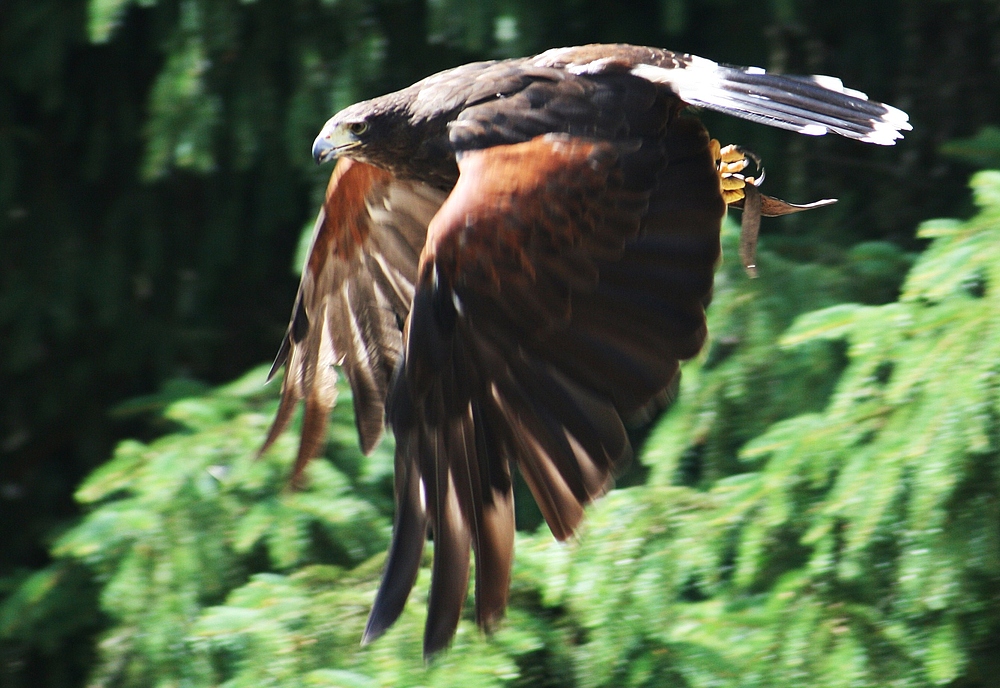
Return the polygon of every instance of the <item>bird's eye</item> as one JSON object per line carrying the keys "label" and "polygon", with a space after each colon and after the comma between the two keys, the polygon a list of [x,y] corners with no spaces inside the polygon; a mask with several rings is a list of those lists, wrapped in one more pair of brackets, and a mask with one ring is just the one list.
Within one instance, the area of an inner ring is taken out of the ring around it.
{"label": "bird's eye", "polygon": [[348,125],[349,131],[353,134],[357,136],[364,134],[368,130],[369,126],[367,122],[353,122]]}

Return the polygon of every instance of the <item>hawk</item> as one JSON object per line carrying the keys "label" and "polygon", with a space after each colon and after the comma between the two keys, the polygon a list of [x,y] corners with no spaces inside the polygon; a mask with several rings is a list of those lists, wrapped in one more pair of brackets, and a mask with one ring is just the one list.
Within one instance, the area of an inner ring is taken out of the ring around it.
{"label": "hawk", "polygon": [[[371,451],[388,423],[396,437],[394,532],[383,576],[362,641],[374,640],[396,621],[415,582],[426,536],[433,534],[434,556],[423,652],[428,656],[449,645],[467,596],[471,551],[475,557],[475,619],[489,631],[504,614],[508,598],[515,529],[511,466],[519,468],[555,538],[571,537],[589,503],[608,490],[615,474],[631,456],[625,425],[662,404],[678,378],[679,362],[694,356],[707,338],[705,314],[720,253],[720,227],[728,203],[747,203],[744,216],[760,217],[761,202],[739,152],[719,149],[698,120],[683,113],[691,105],[810,135],[833,133],[866,142],[891,146],[910,127],[906,114],[826,77],[781,76],[654,48],[620,45],[592,45],[550,50],[534,57],[468,64],[433,75],[405,89],[348,107],[326,122],[312,148],[317,163],[338,158],[315,229],[289,326],[270,374],[285,365],[279,409],[262,452],[287,425],[299,401],[305,401],[295,478],[319,449],[336,392],[336,365],[342,368],[352,388],[361,449]],[[764,197],[764,215],[804,208]]]}

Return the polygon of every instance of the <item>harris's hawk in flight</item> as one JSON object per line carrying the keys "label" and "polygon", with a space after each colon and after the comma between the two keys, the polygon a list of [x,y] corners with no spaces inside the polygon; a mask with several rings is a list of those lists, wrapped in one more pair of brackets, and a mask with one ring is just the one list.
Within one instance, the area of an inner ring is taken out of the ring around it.
{"label": "harris's hawk in flight", "polygon": [[[394,533],[383,577],[363,639],[378,638],[399,616],[416,577],[428,529],[434,538],[434,558],[424,645],[426,655],[448,646],[467,595],[471,551],[476,556],[475,617],[488,630],[503,616],[508,598],[515,530],[511,469],[517,465],[555,538],[568,539],[583,517],[584,506],[605,492],[631,452],[624,423],[663,401],[678,377],[679,362],[694,356],[706,340],[705,314],[720,253],[720,227],[728,202],[745,202],[750,224],[761,214],[761,196],[741,177],[742,156],[713,142],[700,122],[682,112],[692,105],[811,135],[835,133],[865,142],[892,145],[909,127],[906,114],[845,87],[835,78],[780,76],[659,49],[624,45],[593,45],[550,50],[535,57],[469,64],[434,75],[400,91],[347,107],[327,122],[312,147],[318,163],[339,157],[320,212],[289,327],[271,373],[285,365],[280,407],[264,448],[286,427],[300,399],[305,408],[295,476],[320,449],[340,365],[352,386],[360,445],[366,453],[376,446],[386,421],[396,437]],[[799,209],[764,197],[763,215]]]}

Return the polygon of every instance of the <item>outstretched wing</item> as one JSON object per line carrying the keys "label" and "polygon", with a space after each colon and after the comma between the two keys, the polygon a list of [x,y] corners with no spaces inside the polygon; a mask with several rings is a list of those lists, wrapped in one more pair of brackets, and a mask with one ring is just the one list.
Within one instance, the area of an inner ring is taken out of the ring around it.
{"label": "outstretched wing", "polygon": [[319,449],[324,437],[328,414],[336,399],[336,365],[342,365],[352,387],[358,432],[364,452],[370,451],[381,437],[388,383],[403,348],[401,325],[407,318],[414,291],[418,259],[424,243],[427,225],[443,201],[446,194],[420,182],[395,179],[388,171],[343,158],[334,170],[317,221],[288,330],[269,374],[286,365],[278,412],[260,453],[266,451],[287,425],[298,402],[304,399],[305,407],[301,442],[293,474],[293,481]]}
{"label": "outstretched wing", "polygon": [[410,539],[429,522],[434,534],[435,551],[424,652],[428,654],[445,647],[455,631],[467,590],[470,546],[476,557],[476,618],[487,629],[504,614],[513,552],[514,521],[509,464],[517,463],[556,538],[568,539],[583,517],[583,506],[605,492],[630,450],[622,420],[671,388],[681,360],[698,352],[706,335],[704,314],[719,253],[719,228],[724,207],[706,132],[695,120],[679,119],[660,127],[659,135],[611,141],[556,134],[538,136],[526,142],[463,153],[459,160],[460,180],[430,225],[407,331],[403,369],[390,393],[389,419],[397,439],[397,519],[390,555],[365,636],[368,641],[380,635],[399,615],[419,566],[420,550]]}

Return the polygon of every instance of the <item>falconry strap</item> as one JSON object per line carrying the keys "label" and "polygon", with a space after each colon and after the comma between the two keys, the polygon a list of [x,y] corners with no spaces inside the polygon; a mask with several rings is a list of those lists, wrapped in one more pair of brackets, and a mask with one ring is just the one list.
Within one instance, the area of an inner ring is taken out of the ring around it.
{"label": "falconry strap", "polygon": [[[758,156],[742,147],[732,144],[722,147],[716,138],[709,143],[718,168],[723,198],[727,206],[742,210],[741,231],[739,249],[741,261],[748,276],[755,279],[758,275],[756,260],[756,249],[761,220],[761,216],[774,217],[796,213],[833,204],[838,199],[824,199],[807,204],[794,204],[760,193],[759,188],[765,179],[765,171]],[[758,177],[744,175],[743,171],[748,167],[751,160],[759,171]]]}

